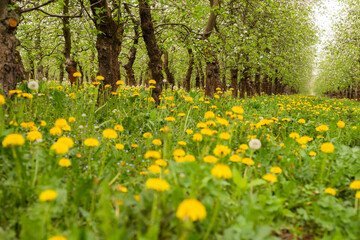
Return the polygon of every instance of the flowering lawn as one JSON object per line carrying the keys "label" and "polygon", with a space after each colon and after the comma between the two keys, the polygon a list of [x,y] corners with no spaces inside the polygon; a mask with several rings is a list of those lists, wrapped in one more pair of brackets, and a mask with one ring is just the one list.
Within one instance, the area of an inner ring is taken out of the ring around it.
{"label": "flowering lawn", "polygon": [[0,167],[0,239],[198,239],[360,239],[360,213],[358,203],[360,196],[360,105],[355,101],[304,96],[261,96],[245,99],[233,99],[230,92],[217,92],[213,99],[206,99],[202,91],[164,90],[159,107],[151,99],[151,87],[126,87],[120,80],[117,92],[111,92],[100,83],[72,87],[53,82],[41,82],[40,86],[23,83],[13,93],[10,99],[0,96]]}

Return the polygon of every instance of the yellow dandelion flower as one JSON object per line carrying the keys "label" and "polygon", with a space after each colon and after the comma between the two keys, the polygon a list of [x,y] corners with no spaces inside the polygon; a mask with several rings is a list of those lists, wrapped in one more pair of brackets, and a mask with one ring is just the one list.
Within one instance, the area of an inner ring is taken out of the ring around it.
{"label": "yellow dandelion flower", "polygon": [[59,155],[63,155],[67,153],[68,153],[69,148],[68,147],[68,146],[62,143],[59,143],[57,142],[53,144],[50,149],[55,151],[55,153]]}
{"label": "yellow dandelion flower", "polygon": [[31,131],[27,134],[26,139],[29,140],[31,142],[42,139],[42,134],[38,131]]}
{"label": "yellow dandelion flower", "polygon": [[195,157],[194,156],[189,154],[190,155],[185,155],[184,160],[185,161],[190,162],[194,162],[195,161]]}
{"label": "yellow dandelion flower", "polygon": [[154,174],[158,174],[161,173],[161,168],[157,165],[154,164],[147,168],[148,170],[149,171]]}
{"label": "yellow dandelion flower", "polygon": [[162,192],[170,190],[170,186],[168,182],[166,180],[158,178],[151,178],[147,180],[146,185],[145,183],[146,188],[156,190],[154,191]]}
{"label": "yellow dandelion flower", "polygon": [[332,188],[327,188],[324,190],[324,194],[325,193],[335,196],[336,194],[336,190]]}
{"label": "yellow dandelion flower", "polygon": [[122,125],[118,124],[119,125],[115,125],[114,130],[122,132],[124,131],[124,129]]}
{"label": "yellow dandelion flower", "polygon": [[313,157],[317,155],[317,153],[313,151],[312,150],[309,154],[309,156]]}
{"label": "yellow dandelion flower", "polygon": [[321,126],[316,127],[316,131],[320,132],[324,132],[329,130],[328,126],[324,125],[319,125]]}
{"label": "yellow dandelion flower", "polygon": [[325,153],[333,153],[334,149],[334,145],[331,143],[323,143],[321,146],[321,151]]}
{"label": "yellow dandelion flower", "polygon": [[207,111],[204,116],[205,119],[211,119],[215,118],[215,115],[213,111]]}
{"label": "yellow dandelion flower", "polygon": [[353,181],[350,185],[350,189],[352,189],[356,190],[360,189],[360,180],[357,180]]}
{"label": "yellow dandelion flower", "polygon": [[115,139],[119,136],[118,135],[115,130],[111,129],[108,129],[104,130],[102,134],[104,138],[109,139]]}
{"label": "yellow dandelion flower", "polygon": [[61,128],[62,130],[62,128],[67,126],[68,125],[66,120],[62,118],[60,118],[55,121],[55,126]]}
{"label": "yellow dandelion flower", "polygon": [[250,166],[254,165],[254,161],[250,158],[243,158],[242,161],[243,164]]}
{"label": "yellow dandelion flower", "polygon": [[303,124],[306,122],[304,119],[300,119],[299,118],[298,123]]}
{"label": "yellow dandelion flower", "polygon": [[67,158],[64,158],[60,159],[58,163],[60,165],[58,166],[65,167],[69,167],[71,165],[71,161]]}
{"label": "yellow dandelion flower", "polygon": [[189,136],[190,135],[193,133],[193,130],[189,129],[187,129],[186,132]]}
{"label": "yellow dandelion flower", "polygon": [[232,178],[232,172],[228,165],[222,164],[216,164],[211,171],[212,176],[213,176],[217,178],[228,179]]}
{"label": "yellow dandelion flower", "polygon": [[210,155],[208,155],[204,157],[203,160],[204,162],[209,163],[215,163],[219,160],[214,156]]}
{"label": "yellow dandelion flower", "polygon": [[282,173],[282,169],[280,167],[274,166],[276,167],[272,167],[270,170],[271,173],[277,174],[281,174]]}
{"label": "yellow dandelion flower", "polygon": [[162,141],[159,139],[154,139],[152,142],[153,144],[157,146],[161,146],[162,145]]}
{"label": "yellow dandelion flower", "polygon": [[234,108],[233,106],[231,110],[235,113],[239,114],[243,114],[244,113],[244,109],[240,106],[234,106]]}
{"label": "yellow dandelion flower", "polygon": [[0,105],[4,105],[5,103],[5,97],[4,96],[0,94]]}
{"label": "yellow dandelion flower", "polygon": [[337,127],[340,128],[344,128],[345,126],[345,122],[341,121],[338,121],[337,123]]}
{"label": "yellow dandelion flower", "polygon": [[96,138],[89,138],[84,141],[84,145],[90,147],[94,147],[99,146],[100,143],[99,142]]}
{"label": "yellow dandelion flower", "polygon": [[202,134],[198,133],[196,133],[194,134],[192,139],[194,140],[192,141],[200,142],[204,139],[203,138]]}
{"label": "yellow dandelion flower", "polygon": [[276,176],[272,174],[268,174],[270,173],[266,174],[263,176],[263,179],[269,182],[274,182],[272,183],[277,182],[277,176]]}
{"label": "yellow dandelion flower", "polygon": [[214,155],[218,157],[224,157],[228,155],[229,153],[230,155],[231,150],[228,146],[222,145],[217,145],[213,151]]}
{"label": "yellow dandelion flower", "polygon": [[118,142],[115,146],[116,149],[119,150],[123,150],[124,149],[124,145],[119,143]]}
{"label": "yellow dandelion flower", "polygon": [[61,143],[65,145],[69,148],[72,148],[74,145],[74,140],[73,142],[72,138],[64,136],[62,137],[60,137],[57,141],[57,143]]}
{"label": "yellow dandelion flower", "polygon": [[159,151],[150,150],[146,152],[144,156],[145,159],[160,159],[161,157],[161,155]]}
{"label": "yellow dandelion flower", "polygon": [[55,236],[54,236],[48,239],[49,240],[67,240],[67,238],[63,236],[59,235]]}
{"label": "yellow dandelion flower", "polygon": [[166,167],[167,166],[167,162],[166,161],[162,159],[159,159],[155,161],[155,164],[161,167]]}
{"label": "yellow dandelion flower", "polygon": [[104,77],[100,75],[99,74],[96,78],[96,80],[101,81],[105,80],[104,79]]}
{"label": "yellow dandelion flower", "polygon": [[39,196],[39,200],[44,202],[47,201],[51,201],[57,198],[58,195],[56,191],[52,190],[46,190],[42,192],[41,192]]}
{"label": "yellow dandelion flower", "polygon": [[184,221],[185,221],[189,220],[195,222],[193,221],[203,220],[206,216],[206,210],[204,206],[201,202],[196,199],[184,199],[180,204],[177,209],[176,213],[176,217]]}
{"label": "yellow dandelion flower", "polygon": [[2,143],[2,146],[5,147],[9,147],[22,146],[25,142],[25,138],[20,134],[16,134],[10,134],[5,137]]}
{"label": "yellow dandelion flower", "polygon": [[222,132],[221,134],[220,132],[219,138],[225,140],[229,140],[231,137],[231,135],[227,132]]}
{"label": "yellow dandelion flower", "polygon": [[238,155],[234,155],[230,156],[229,160],[232,162],[241,162],[242,160],[242,158]]}
{"label": "yellow dandelion flower", "polygon": [[54,127],[50,129],[50,135],[54,136],[58,136],[62,134],[62,129],[58,127]]}
{"label": "yellow dandelion flower", "polygon": [[145,132],[143,135],[144,138],[147,139],[151,139],[152,138],[152,134],[149,132]]}
{"label": "yellow dandelion flower", "polygon": [[173,117],[167,117],[163,120],[170,122],[174,122],[175,120],[175,118]]}

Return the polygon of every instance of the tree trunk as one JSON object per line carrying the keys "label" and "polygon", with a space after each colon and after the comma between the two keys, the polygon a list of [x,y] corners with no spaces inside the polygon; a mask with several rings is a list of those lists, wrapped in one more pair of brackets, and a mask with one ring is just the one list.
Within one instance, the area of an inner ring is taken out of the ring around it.
{"label": "tree trunk", "polygon": [[213,62],[207,62],[206,67],[206,80],[205,95],[211,97],[212,99],[214,92],[215,92],[218,85],[219,77],[220,79],[219,65],[217,61],[217,59],[213,59]]}
{"label": "tree trunk", "polygon": [[222,90],[225,91],[227,90],[226,81],[226,68],[225,68],[223,73],[222,76]]}
{"label": "tree trunk", "polygon": [[[208,43],[207,49],[209,49],[205,52],[206,60],[206,82],[205,95],[210,97],[212,98],[215,91],[219,82],[220,82],[220,70],[218,61],[216,55],[211,49],[212,47]],[[208,21],[202,36],[202,40],[208,40],[216,24],[216,19],[217,15],[215,11],[213,10],[212,10],[209,17]],[[212,3],[212,8],[215,8],[219,6],[219,0],[214,0],[209,2]]]}
{"label": "tree trunk", "polygon": [[[120,79],[119,64],[118,57],[121,50],[121,46],[123,37],[124,29],[124,21],[115,21],[112,16],[112,13],[108,6],[107,0],[90,0],[91,8],[94,17],[94,21],[96,28],[99,32],[97,35],[96,46],[98,53],[99,70],[99,74],[104,77],[104,84],[110,84],[112,87],[112,91],[116,91],[116,82]],[[116,17],[121,18],[121,11],[118,11],[119,16]]]}
{"label": "tree trunk", "polygon": [[259,95],[260,97],[261,93],[261,78],[260,69],[257,69],[257,73],[255,75],[255,81],[254,79],[255,83],[254,83],[255,85],[255,90],[258,96]]}
{"label": "tree trunk", "polygon": [[143,37],[147,50],[148,56],[150,61],[149,64],[149,68],[151,72],[153,78],[156,82],[155,87],[152,92],[152,97],[154,98],[156,105],[159,105],[161,99],[159,99],[162,89],[162,82],[163,78],[161,58],[162,53],[157,43],[151,15],[151,10],[149,5],[146,0],[139,0],[139,11],[141,22],[141,26]]}
{"label": "tree trunk", "polygon": [[10,28],[9,21],[11,19],[15,20],[18,24],[20,17],[20,13],[17,12],[17,10],[11,10],[7,8],[13,3],[9,0],[0,0],[0,81],[4,94],[7,95],[9,91],[15,89],[18,81],[25,79],[25,70],[22,63],[20,55],[16,48],[19,44],[19,42],[16,38],[16,26]]}
{"label": "tree trunk", "polygon": [[194,61],[192,50],[192,49],[189,48],[188,50],[189,58],[189,63],[186,77],[184,83],[184,88],[185,88],[187,92],[189,92],[191,87],[191,77],[193,69]]}
{"label": "tree trunk", "polygon": [[135,63],[137,49],[136,46],[138,44],[138,40],[139,36],[138,33],[136,37],[135,35],[133,46],[132,46],[129,51],[129,55],[128,62],[124,65],[122,66],[125,68],[126,74],[128,80],[128,84],[131,86],[137,85],[136,84],[136,82],[133,67],[134,61]]}
{"label": "tree trunk", "polygon": [[60,69],[59,82],[62,83],[64,76],[64,65],[62,62],[60,65]]}
{"label": "tree trunk", "polygon": [[[133,44],[130,49],[129,52],[128,62],[124,65],[122,66],[125,68],[128,84],[131,86],[135,86],[136,82],[133,67],[134,62],[135,62],[137,50],[138,41],[140,36],[139,33],[139,28],[140,24],[135,17],[131,17],[132,23],[133,21],[134,27],[133,26],[134,33]],[[128,5],[124,2],[124,6],[129,16],[133,16]]]}
{"label": "tree trunk", "polygon": [[240,97],[241,98],[245,98],[245,94],[247,93],[248,94],[249,92],[248,88],[249,90],[248,81],[247,83],[248,79],[248,71],[249,70],[245,69],[244,68],[243,73],[240,80],[239,87],[240,95],[239,93]]}
{"label": "tree trunk", "polygon": [[200,71],[198,66],[196,66],[196,77],[195,84],[196,88],[200,88]]}
{"label": "tree trunk", "polygon": [[142,85],[143,77],[143,71],[141,71],[139,79],[139,85],[141,86]]}
{"label": "tree trunk", "polygon": [[[63,29],[62,27],[64,39],[64,49],[63,53],[65,58],[65,68],[68,74],[68,78],[72,86],[76,81],[76,77],[73,76],[74,73],[77,72],[77,63],[72,59],[71,58],[71,31],[69,26],[70,24],[69,17],[62,17]],[[69,16],[69,0],[64,0],[63,11],[63,16]]]}
{"label": "tree trunk", "polygon": [[232,69],[231,70],[231,80],[232,96],[233,98],[237,98],[238,96],[238,85],[237,87],[238,83],[238,69],[236,68]]}
{"label": "tree trunk", "polygon": [[170,84],[173,88],[175,85],[175,80],[173,75],[169,68],[168,53],[166,50],[164,53],[164,61],[163,66],[165,73],[167,77],[167,83]]}
{"label": "tree trunk", "polygon": [[205,89],[205,76],[203,72],[203,68],[202,65],[201,60],[199,60],[199,64],[198,66],[200,74],[200,80],[201,88],[204,89]]}

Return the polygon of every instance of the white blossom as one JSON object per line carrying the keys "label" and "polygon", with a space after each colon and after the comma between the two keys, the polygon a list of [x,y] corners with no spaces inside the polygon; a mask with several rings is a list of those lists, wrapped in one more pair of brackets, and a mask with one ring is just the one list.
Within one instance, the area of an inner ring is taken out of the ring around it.
{"label": "white blossom", "polygon": [[39,88],[39,84],[35,81],[30,81],[28,84],[28,88],[32,90],[35,90]]}
{"label": "white blossom", "polygon": [[256,150],[260,148],[261,148],[261,141],[258,139],[252,139],[251,141],[250,139],[249,146],[250,148]]}

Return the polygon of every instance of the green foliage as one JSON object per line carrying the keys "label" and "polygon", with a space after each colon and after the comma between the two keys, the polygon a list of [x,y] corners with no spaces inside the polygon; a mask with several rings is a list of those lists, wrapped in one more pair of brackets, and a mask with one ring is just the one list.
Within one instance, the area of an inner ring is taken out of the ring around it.
{"label": "green foliage", "polygon": [[[7,99],[5,112],[1,112],[0,121],[3,130],[0,134],[0,163],[1,167],[0,196],[0,239],[47,239],[56,235],[62,235],[70,239],[201,239],[209,232],[209,239],[281,239],[287,236],[298,238],[310,237],[325,239],[356,239],[359,235],[359,213],[354,204],[356,190],[349,188],[350,183],[360,178],[359,118],[360,104],[355,101],[299,96],[261,96],[245,99],[233,99],[230,92],[219,93],[219,98],[207,99],[201,90],[186,92],[182,89],[163,91],[161,104],[157,106],[149,99],[152,89],[120,86],[114,94],[98,86],[83,85],[79,86],[60,85],[56,82],[44,82],[38,91],[26,89],[24,81],[18,88],[32,92],[32,98],[22,93],[15,94],[12,99]],[[201,221],[190,222],[178,218],[176,212],[183,199],[197,198],[205,208],[208,215]],[[28,138],[22,146],[6,147],[4,139],[14,132],[27,138],[34,129],[42,134],[42,140],[32,141]],[[74,143],[66,154],[57,154],[49,148],[62,136],[70,137]],[[170,190],[158,192],[146,186],[147,179],[160,178],[169,182]],[[149,166],[156,164],[156,160],[145,156],[149,150],[158,152],[167,165],[160,167],[160,173],[152,172]],[[232,175],[229,179],[214,178],[213,167],[220,163],[229,166]],[[58,137],[50,133],[59,118],[65,119],[69,128],[65,128]],[[104,129],[112,129],[120,123],[124,129],[118,128],[116,139],[107,139],[103,134]],[[186,154],[194,157],[196,161],[185,161],[174,156],[175,149],[183,149]],[[48,201],[41,201],[39,196],[48,189],[56,191],[58,197]],[[262,145],[259,149],[246,149],[250,139],[255,137],[260,140]],[[333,153],[321,152],[321,145],[329,141],[336,147]],[[313,138],[306,143],[289,136],[293,132]],[[227,146],[231,152],[221,157],[214,149],[221,145]],[[89,138],[97,138],[100,146],[90,147],[84,141]],[[193,140],[193,135],[186,129],[191,129],[195,133],[202,133],[203,140],[199,142]],[[207,163],[203,158],[208,155],[217,156],[217,163]],[[271,171],[278,181],[271,183],[263,177]],[[71,166],[63,167],[59,162],[64,157],[71,161]],[[255,164],[249,166],[241,162],[245,158],[252,158]],[[330,186],[336,191],[335,197],[323,191]],[[244,110],[243,114],[234,113],[233,106],[241,106]],[[329,127],[328,131],[320,132],[315,128],[324,124]],[[205,119],[204,114],[212,110],[216,118]],[[229,159],[234,154],[241,158],[240,162],[234,162]],[[271,169],[276,166],[282,168],[282,173],[274,173]],[[338,128],[339,119],[345,122],[344,128]],[[229,139],[220,136],[224,132],[231,134]],[[153,143],[154,138],[161,140],[161,145]],[[168,121],[167,117],[173,117],[175,121]],[[149,139],[144,133],[152,133]]]}

